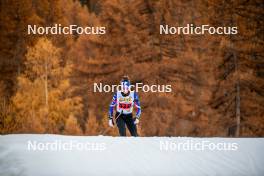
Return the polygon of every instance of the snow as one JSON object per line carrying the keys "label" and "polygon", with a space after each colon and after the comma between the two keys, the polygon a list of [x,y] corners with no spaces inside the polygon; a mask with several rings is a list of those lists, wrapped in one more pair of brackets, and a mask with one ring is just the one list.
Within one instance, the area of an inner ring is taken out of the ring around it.
{"label": "snow", "polygon": [[[0,176],[66,176],[91,176],[102,175],[129,176],[140,175],[152,176],[181,175],[179,176],[190,175],[200,176],[208,175],[227,176],[232,175],[236,176],[245,175],[245,176],[264,175],[264,169],[263,165],[264,161],[264,138],[202,138],[180,137],[120,137],[98,136],[69,136],[57,135],[16,134],[12,135],[4,135],[0,136]],[[206,144],[220,147],[216,149],[208,147]],[[200,148],[190,148],[192,147],[199,144]],[[202,151],[201,144],[205,144]]]}

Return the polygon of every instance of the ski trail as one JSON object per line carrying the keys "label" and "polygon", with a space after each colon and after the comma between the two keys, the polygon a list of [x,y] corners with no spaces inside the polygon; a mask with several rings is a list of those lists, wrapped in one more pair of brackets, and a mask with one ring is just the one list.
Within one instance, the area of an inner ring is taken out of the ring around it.
{"label": "ski trail", "polygon": [[[239,176],[241,175],[262,176],[264,172],[263,164],[264,162],[264,155],[262,151],[264,147],[264,138],[199,138],[177,137],[118,137],[96,136],[73,136],[51,135],[22,135],[10,135],[0,136],[0,175],[9,176],[17,175],[26,176],[67,176],[78,175],[82,176],[86,175],[99,176],[109,175],[144,176],[157,176],[161,175],[166,176],[172,176],[177,175],[186,176],[224,176],[228,175]],[[63,150],[59,151],[28,151],[28,140],[44,143],[58,140],[64,143],[75,141],[81,144],[90,143],[103,143],[105,148],[98,151],[73,150],[67,151]],[[169,142],[180,143],[188,141],[201,142],[205,140],[213,143],[222,142],[230,143],[235,142],[238,144],[238,150],[234,151],[219,151],[205,150],[201,151],[193,150],[162,150],[160,144],[165,141]]]}

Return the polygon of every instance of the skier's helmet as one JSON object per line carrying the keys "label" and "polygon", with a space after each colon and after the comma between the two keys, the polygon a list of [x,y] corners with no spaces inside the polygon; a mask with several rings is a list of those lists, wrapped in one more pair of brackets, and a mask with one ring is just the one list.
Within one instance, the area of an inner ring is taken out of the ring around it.
{"label": "skier's helmet", "polygon": [[130,88],[130,81],[128,76],[123,76],[122,81],[121,79],[122,92],[127,93],[129,92]]}

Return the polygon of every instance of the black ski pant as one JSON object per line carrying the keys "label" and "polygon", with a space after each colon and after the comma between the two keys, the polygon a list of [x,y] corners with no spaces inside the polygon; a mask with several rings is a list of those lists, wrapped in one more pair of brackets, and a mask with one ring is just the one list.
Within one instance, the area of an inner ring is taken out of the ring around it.
{"label": "black ski pant", "polygon": [[121,136],[126,136],[126,125],[132,137],[133,136],[135,137],[138,136],[137,133],[137,129],[135,123],[134,125],[134,121],[132,113],[128,114],[120,114],[120,117],[119,114],[117,111],[116,116],[116,123],[119,130],[120,137]]}

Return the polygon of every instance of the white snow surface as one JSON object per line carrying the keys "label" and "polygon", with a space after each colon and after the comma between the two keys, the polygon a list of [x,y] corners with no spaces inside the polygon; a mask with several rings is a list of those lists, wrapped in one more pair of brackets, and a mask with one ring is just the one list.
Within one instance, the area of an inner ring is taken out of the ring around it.
{"label": "white snow surface", "polygon": [[[15,134],[11,135],[0,135],[0,176],[93,176],[104,175],[109,176],[113,175],[118,176],[165,176],[169,175],[176,176],[215,176],[227,176],[231,175],[238,176],[264,176],[264,138],[202,138],[180,137],[120,137],[98,136],[74,136],[52,135],[46,134],[42,135],[32,134]],[[230,148],[218,149],[206,148],[190,149],[190,144],[202,144],[202,143],[221,147],[223,143]],[[235,145],[235,149],[231,150],[229,145]],[[73,144],[76,146],[69,149],[69,144]],[[180,148],[180,142],[185,148]],[[35,143],[38,148],[33,149]],[[185,147],[189,144],[189,150]],[[65,145],[63,149],[58,147]]]}

